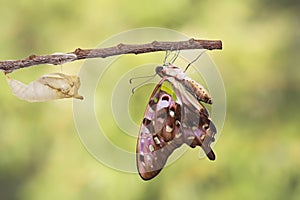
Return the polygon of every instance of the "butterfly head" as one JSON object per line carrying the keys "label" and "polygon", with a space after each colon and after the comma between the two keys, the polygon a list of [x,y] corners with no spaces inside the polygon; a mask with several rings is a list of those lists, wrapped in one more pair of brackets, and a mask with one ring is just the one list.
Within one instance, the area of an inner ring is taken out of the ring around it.
{"label": "butterfly head", "polygon": [[156,75],[157,73],[160,77],[162,74],[165,66],[157,66],[155,70],[156,71]]}
{"label": "butterfly head", "polygon": [[181,80],[186,77],[186,75],[181,68],[177,67],[173,65],[165,65],[161,66],[157,66],[156,69],[156,74],[157,74],[161,77],[174,77],[180,80]]}

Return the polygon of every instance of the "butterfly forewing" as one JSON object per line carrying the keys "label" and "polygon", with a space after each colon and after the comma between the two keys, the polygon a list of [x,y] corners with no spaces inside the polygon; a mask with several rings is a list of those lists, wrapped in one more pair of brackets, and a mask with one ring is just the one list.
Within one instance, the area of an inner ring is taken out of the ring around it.
{"label": "butterfly forewing", "polygon": [[164,166],[170,154],[178,147],[183,143],[181,142],[174,142],[174,138],[179,132],[180,128],[179,124],[181,109],[179,104],[175,101],[176,97],[166,89],[167,82],[163,79],[156,87],[151,97],[145,113],[143,121],[141,127],[137,145],[137,165],[140,176],[145,180],[151,179],[157,175]]}

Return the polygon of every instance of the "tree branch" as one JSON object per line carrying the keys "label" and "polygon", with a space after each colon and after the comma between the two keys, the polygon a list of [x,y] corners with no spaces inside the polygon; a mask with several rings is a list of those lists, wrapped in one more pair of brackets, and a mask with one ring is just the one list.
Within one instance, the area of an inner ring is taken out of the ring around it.
{"label": "tree branch", "polygon": [[144,44],[132,45],[134,44],[123,44],[121,43],[116,46],[112,47],[96,49],[83,49],[77,48],[75,51],[67,53],[58,53],[47,55],[31,55],[26,58],[18,60],[10,60],[0,61],[0,69],[6,73],[10,73],[15,70],[36,65],[45,64],[50,64],[57,65],[82,59],[95,58],[99,57],[104,58],[111,56],[125,54],[139,54],[159,51],[176,50],[199,49],[206,49],[211,50],[218,49],[222,49],[222,41],[218,40],[197,40],[192,38],[186,41],[170,42],[162,42],[154,41],[150,43]]}

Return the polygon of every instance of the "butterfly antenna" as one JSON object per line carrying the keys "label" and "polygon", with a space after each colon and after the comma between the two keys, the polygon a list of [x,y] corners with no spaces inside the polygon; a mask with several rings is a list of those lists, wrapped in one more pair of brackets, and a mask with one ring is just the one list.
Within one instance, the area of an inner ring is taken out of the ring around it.
{"label": "butterfly antenna", "polygon": [[[133,88],[132,89],[132,94],[134,94],[135,90],[142,85],[148,82],[156,76],[158,74],[155,73],[154,75],[139,77],[133,79],[141,78],[145,78],[150,77],[150,78],[143,82],[139,84]],[[130,80],[132,80],[131,78]],[[130,83],[131,85],[131,82]]]}
{"label": "butterfly antenna", "polygon": [[198,60],[207,50],[202,51],[193,61],[192,61],[188,64],[184,71],[185,73],[187,70],[191,65],[192,64]]}

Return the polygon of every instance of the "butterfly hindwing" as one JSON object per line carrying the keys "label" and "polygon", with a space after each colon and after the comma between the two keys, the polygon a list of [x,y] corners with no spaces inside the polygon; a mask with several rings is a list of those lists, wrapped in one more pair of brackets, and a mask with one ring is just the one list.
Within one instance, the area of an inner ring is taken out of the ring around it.
{"label": "butterfly hindwing", "polygon": [[191,96],[190,92],[185,92],[185,88],[181,84],[177,83],[177,87],[173,88],[181,99],[182,103],[182,109],[181,120],[182,124],[181,126],[181,130],[184,136],[184,142],[188,145],[193,148],[199,145],[203,149],[207,156],[211,160],[215,160],[215,155],[210,146],[211,143],[215,141],[214,137],[217,131],[212,121],[210,120],[208,111],[202,103],[195,98]]}

